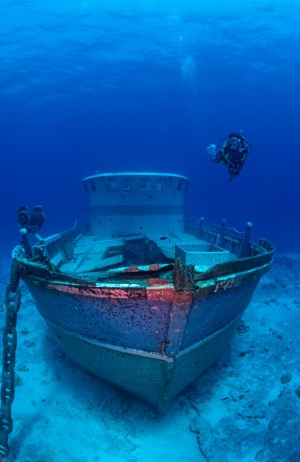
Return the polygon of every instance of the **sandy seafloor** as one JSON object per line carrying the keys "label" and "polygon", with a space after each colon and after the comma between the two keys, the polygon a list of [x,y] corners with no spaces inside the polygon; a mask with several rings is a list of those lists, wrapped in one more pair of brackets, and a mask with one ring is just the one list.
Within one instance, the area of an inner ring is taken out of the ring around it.
{"label": "sandy seafloor", "polygon": [[[264,276],[243,319],[250,331],[234,337],[230,345],[216,363],[177,398],[165,416],[159,418],[150,407],[116,388],[97,379],[77,366],[62,353],[38,312],[26,287],[22,284],[22,304],[18,319],[18,343],[16,365],[17,383],[13,408],[14,428],[10,438],[11,453],[7,462],[160,462],[168,460],[174,462],[249,462],[253,461],[274,462],[300,462],[300,255],[278,255],[271,271]],[[0,262],[0,301],[2,326],[5,318],[4,291],[8,278],[10,262]]]}

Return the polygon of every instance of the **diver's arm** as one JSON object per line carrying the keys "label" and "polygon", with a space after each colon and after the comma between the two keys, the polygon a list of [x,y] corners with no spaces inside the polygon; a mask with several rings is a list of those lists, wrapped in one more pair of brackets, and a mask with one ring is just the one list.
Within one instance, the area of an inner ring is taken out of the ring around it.
{"label": "diver's arm", "polygon": [[216,145],[212,144],[207,148],[207,151],[210,155],[213,162],[220,164],[220,163],[224,163],[224,154],[223,149],[225,148],[221,148],[217,153],[216,147],[217,149]]}
{"label": "diver's arm", "polygon": [[213,160],[215,159],[217,154],[216,151],[216,145],[214,144],[210,144],[207,148],[207,152],[208,152],[212,159]]}

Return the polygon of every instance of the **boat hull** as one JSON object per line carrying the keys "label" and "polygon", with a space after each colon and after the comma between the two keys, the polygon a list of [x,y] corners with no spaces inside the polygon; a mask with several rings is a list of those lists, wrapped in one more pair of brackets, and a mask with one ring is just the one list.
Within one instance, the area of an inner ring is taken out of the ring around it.
{"label": "boat hull", "polygon": [[210,366],[219,356],[229,342],[240,320],[241,315],[224,328],[202,341],[182,351],[172,359],[166,355],[119,347],[114,347],[96,342],[86,338],[82,338],[64,330],[48,321],[47,324],[54,334],[58,344],[68,357],[93,374],[119,387],[149,403],[161,413],[165,412],[173,398]]}
{"label": "boat hull", "polygon": [[198,285],[196,290],[188,292],[179,292],[169,284],[158,286],[134,287],[89,287],[35,278],[25,279],[39,311],[53,332],[58,343],[64,352],[77,363],[95,375],[127,391],[149,403],[161,412],[166,410],[171,400],[212,364],[228,344],[243,314],[250,302],[254,291],[261,277],[268,268],[269,264],[246,271],[208,280]]}

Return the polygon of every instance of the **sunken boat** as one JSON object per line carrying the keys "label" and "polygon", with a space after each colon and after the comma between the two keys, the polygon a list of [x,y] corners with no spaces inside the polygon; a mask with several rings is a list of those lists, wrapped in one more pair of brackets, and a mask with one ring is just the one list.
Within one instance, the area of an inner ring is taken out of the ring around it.
{"label": "sunken boat", "polygon": [[[205,225],[202,219],[192,223],[185,222],[184,203],[189,181],[186,177],[174,174],[123,172],[99,174],[85,178],[83,184],[89,199],[90,215],[87,225],[76,224],[72,229],[42,239],[38,234],[36,243],[29,244],[28,232],[38,226],[30,227],[26,209],[19,209],[19,221],[24,245],[16,247],[12,255],[18,267],[18,274],[25,282],[41,315],[49,326],[62,350],[73,360],[88,371],[146,401],[162,412],[166,410],[171,400],[211,365],[226,347],[237,328],[259,281],[272,264],[273,245],[264,238],[255,243],[250,240],[251,223],[247,223],[243,234],[228,228],[224,219],[217,225]],[[36,207],[34,220],[40,225],[41,209]]]}

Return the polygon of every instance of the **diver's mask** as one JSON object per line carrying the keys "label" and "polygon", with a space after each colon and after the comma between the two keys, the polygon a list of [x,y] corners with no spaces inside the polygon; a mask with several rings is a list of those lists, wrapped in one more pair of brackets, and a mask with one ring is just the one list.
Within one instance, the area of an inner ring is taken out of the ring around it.
{"label": "diver's mask", "polygon": [[232,137],[228,140],[228,144],[229,146],[232,150],[239,150],[240,146],[240,140],[236,137]]}

